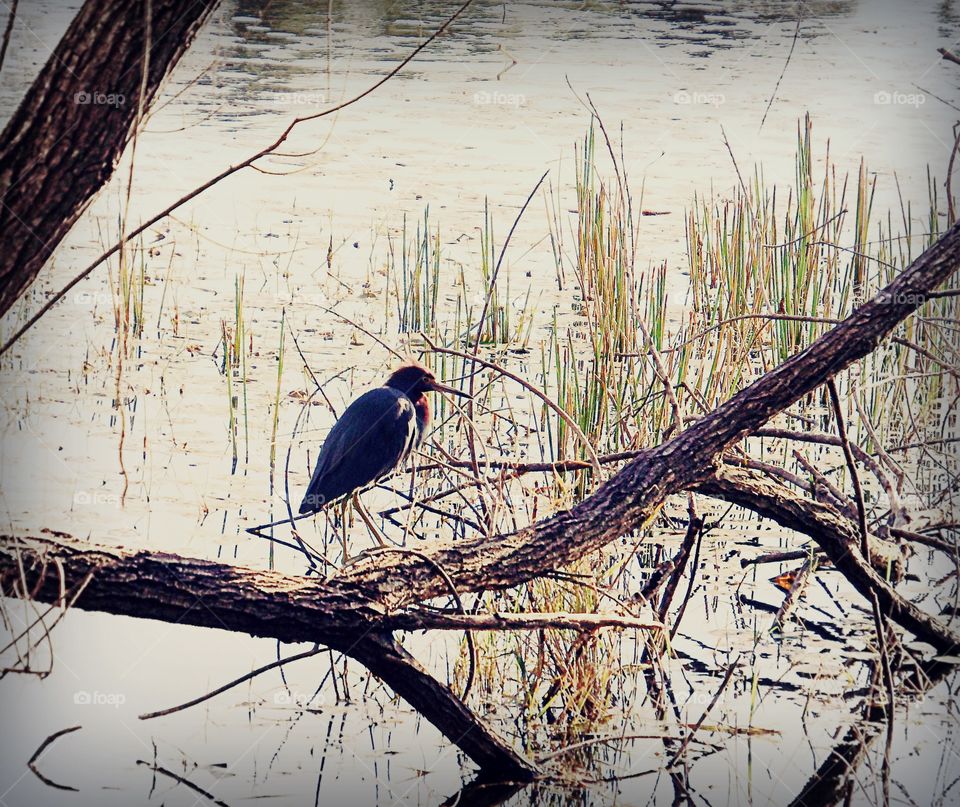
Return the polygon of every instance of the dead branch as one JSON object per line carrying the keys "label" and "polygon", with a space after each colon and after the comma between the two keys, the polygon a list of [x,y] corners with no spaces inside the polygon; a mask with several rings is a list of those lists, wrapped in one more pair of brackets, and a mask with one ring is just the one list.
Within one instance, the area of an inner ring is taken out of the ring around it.
{"label": "dead branch", "polygon": [[799,550],[779,551],[770,552],[753,558],[743,558],[740,562],[742,569],[752,565],[756,565],[770,563],[782,563],[797,560],[802,560],[810,557],[810,552],[804,549]]}
{"label": "dead branch", "polygon": [[254,678],[272,669],[306,658],[311,657],[323,652],[322,648],[315,646],[311,650],[279,659],[258,668],[196,698],[172,707],[140,715],[139,720],[148,720],[178,712],[186,709],[210,699],[230,689]]}
{"label": "dead branch", "polygon": [[838,434],[850,474],[855,498],[857,518],[861,542],[860,547],[863,558],[868,558],[870,554],[866,509],[861,485],[847,435],[844,417],[835,380],[831,377],[827,382],[827,386],[837,423]]}
{"label": "dead branch", "polygon": [[144,766],[155,773],[161,774],[183,785],[198,795],[197,804],[200,798],[205,798],[218,807],[231,807],[221,800],[216,798],[213,794],[186,778],[164,767],[150,763],[144,760],[137,760],[137,764]]}

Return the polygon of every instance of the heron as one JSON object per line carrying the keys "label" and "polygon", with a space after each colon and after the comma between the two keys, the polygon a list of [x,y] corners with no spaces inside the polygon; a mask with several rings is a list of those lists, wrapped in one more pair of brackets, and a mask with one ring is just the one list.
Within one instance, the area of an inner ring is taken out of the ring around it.
{"label": "heron", "polygon": [[367,391],[351,403],[335,423],[322,446],[311,479],[299,508],[301,516],[318,512],[335,502],[352,497],[358,511],[379,541],[379,536],[366,517],[357,498],[358,493],[376,484],[403,466],[412,453],[420,446],[431,421],[431,408],[426,396],[428,392],[448,393],[460,397],[470,397],[467,393],[437,381],[433,372],[419,364],[411,363],[396,369],[380,387]]}

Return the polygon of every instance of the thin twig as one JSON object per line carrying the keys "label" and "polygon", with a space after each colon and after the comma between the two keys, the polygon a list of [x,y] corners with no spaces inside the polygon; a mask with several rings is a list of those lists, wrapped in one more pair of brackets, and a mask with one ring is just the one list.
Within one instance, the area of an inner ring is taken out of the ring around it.
{"label": "thin twig", "polygon": [[916,352],[940,366],[943,370],[960,381],[960,369],[952,365],[945,363],[943,359],[930,352],[921,346],[903,338],[895,336],[891,338],[892,342],[908,348]]}
{"label": "thin twig", "polygon": [[[472,357],[475,362],[478,355],[484,328],[484,324],[492,297],[496,290],[496,285],[500,269],[512,236],[529,204],[535,194],[549,173],[549,170],[544,172],[522,205],[514,221],[502,246],[495,266],[488,283],[483,305],[478,322],[477,331],[472,350]],[[474,403],[476,371],[470,373],[468,393],[469,397],[466,404],[467,416],[472,423],[474,419]],[[467,443],[475,476],[479,476],[479,471],[474,430],[468,431],[468,438]],[[481,507],[486,510],[485,500],[481,500]]]}
{"label": "thin twig", "polygon": [[960,125],[954,125],[955,139],[951,152],[947,168],[947,174],[945,182],[945,187],[948,209],[948,226],[952,225],[956,220],[956,212],[952,189],[952,180],[955,160],[957,153],[960,148]]}
{"label": "thin twig", "polygon": [[839,396],[834,379],[831,377],[827,382],[828,391],[837,421],[837,428],[846,462],[851,475],[851,481],[854,491],[858,523],[861,540],[861,551],[864,558],[869,560],[869,540],[866,517],[866,511],[861,484],[853,455],[847,435],[846,427],[841,407]]}
{"label": "thin twig", "polygon": [[[840,319],[834,318],[761,312],[740,315],[723,320],[711,326],[675,345],[662,349],[660,353],[670,353],[675,352],[688,345],[699,340],[713,332],[725,326],[739,321],[759,319],[827,324],[835,325],[844,322]],[[618,357],[637,356],[641,354],[621,353]]]}
{"label": "thin twig", "polygon": [[765,249],[778,249],[793,246],[807,239],[819,231],[825,228],[835,221],[843,216],[847,213],[847,209],[843,208],[824,222],[815,227],[809,231],[787,242],[763,245]]}
{"label": "thin twig", "polygon": [[886,691],[887,702],[885,711],[887,722],[884,754],[882,762],[882,782],[884,797],[884,804],[890,804],[891,762],[895,712],[895,692],[893,675],[886,638],[887,628],[887,623],[881,611],[876,592],[871,592],[873,612],[876,627],[882,675]]}
{"label": "thin twig", "polygon": [[322,305],[318,305],[319,308],[339,318],[344,322],[357,329],[374,340],[395,357],[401,361],[405,361],[405,357],[398,351],[368,329],[334,309]]}
{"label": "thin twig", "polygon": [[797,19],[796,27],[788,54],[786,60],[764,112],[758,132],[762,129],[768,113],[773,103],[782,80],[789,65],[799,36],[802,19],[802,4],[801,9]]}
{"label": "thin twig", "polygon": [[191,790],[201,796],[206,798],[219,807],[229,807],[229,805],[217,798],[212,794],[198,785],[170,770],[161,766],[153,764],[144,760],[137,760],[137,764],[144,766],[156,773],[162,774],[189,788]]}
{"label": "thin twig", "polygon": [[595,450],[589,440],[576,422],[566,411],[539,389],[518,375],[493,362],[455,349],[438,346],[425,334],[421,334],[431,351],[453,355],[471,361],[478,363],[487,368],[493,370],[519,384],[540,399],[560,416],[577,436],[583,444],[585,449],[590,457],[591,463],[595,471],[600,475],[600,462]]}
{"label": "thin twig", "polygon": [[719,686],[703,713],[690,731],[686,736],[675,754],[666,767],[671,768],[677,763],[692,740],[695,734],[719,699],[720,696],[731,679],[733,673],[740,658],[739,654],[729,665]]}
{"label": "thin twig", "polygon": [[189,708],[212,698],[236,686],[252,679],[263,673],[286,664],[316,655],[323,650],[316,645],[313,649],[273,661],[196,698],[178,705],[157,711],[144,714],[139,716],[139,720],[147,720],[171,714]]}
{"label": "thin twig", "polygon": [[721,131],[724,142],[733,163],[738,179],[741,188],[744,196],[744,200],[746,201],[748,194],[747,188],[742,178],[737,162],[726,134],[724,128],[721,123]]}
{"label": "thin twig", "polygon": [[[703,536],[703,518],[697,513],[694,498],[694,494],[690,492],[688,498],[688,505],[689,519],[687,536],[695,535],[695,543],[693,560],[690,566],[690,573],[685,594],[670,629],[671,639],[675,636],[693,591],[693,587],[696,579]],[[682,567],[686,561],[685,557],[678,568],[682,574]],[[661,619],[665,618],[665,614],[661,614]]]}
{"label": "thin twig", "polygon": [[68,727],[55,732],[47,737],[36,750],[27,763],[29,769],[45,784],[56,789],[78,792],[78,788],[60,784],[54,782],[42,774],[37,767],[36,764],[39,758],[43,753],[55,740],[64,735],[82,729],[81,724],[76,726]]}

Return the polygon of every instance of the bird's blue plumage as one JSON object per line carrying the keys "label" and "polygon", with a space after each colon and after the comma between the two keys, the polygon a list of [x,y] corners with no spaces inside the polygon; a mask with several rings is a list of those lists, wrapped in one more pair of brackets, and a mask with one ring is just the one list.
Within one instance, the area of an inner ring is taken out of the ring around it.
{"label": "bird's blue plumage", "polygon": [[388,474],[404,462],[414,448],[419,435],[413,402],[405,393],[391,387],[384,386],[367,392],[354,401],[332,427],[321,449],[312,478],[299,510],[300,514],[318,511],[331,502],[375,482]]}

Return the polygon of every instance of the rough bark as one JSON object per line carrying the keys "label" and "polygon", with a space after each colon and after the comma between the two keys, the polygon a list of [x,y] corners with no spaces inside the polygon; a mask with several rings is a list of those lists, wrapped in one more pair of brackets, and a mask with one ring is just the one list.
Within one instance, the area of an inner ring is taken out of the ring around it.
{"label": "rough bark", "polygon": [[419,627],[408,612],[400,613],[396,625],[385,612],[380,620],[360,625],[349,616],[353,605],[345,598],[331,612],[329,602],[313,597],[323,581],[167,554],[90,546],[58,532],[35,538],[0,538],[0,594],[64,605],[82,588],[78,604],[87,609],[182,624],[235,631],[292,643],[323,643],[363,663],[479,765],[482,778],[495,774],[503,781],[527,782],[539,771],[477,717],[447,686],[434,679],[390,636],[391,629]]}
{"label": "rough bark", "polygon": [[134,0],[87,0],[48,60],[0,137],[0,315],[7,311],[29,285],[92,198],[108,180],[132,132],[143,90],[143,110],[149,105],[166,75],[179,59],[218,0],[184,3],[177,0]]}

